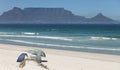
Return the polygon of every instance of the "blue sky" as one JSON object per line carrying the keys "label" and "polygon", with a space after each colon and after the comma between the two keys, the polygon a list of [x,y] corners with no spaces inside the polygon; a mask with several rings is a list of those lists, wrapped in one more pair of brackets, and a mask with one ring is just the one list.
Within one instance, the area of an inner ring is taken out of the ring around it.
{"label": "blue sky", "polygon": [[120,0],[0,0],[0,14],[1,14],[6,11],[13,8],[14,7],[26,8],[27,7],[62,7],[73,12],[74,14],[87,17],[92,17],[96,15],[96,14],[100,12],[107,16],[117,20],[120,20]]}

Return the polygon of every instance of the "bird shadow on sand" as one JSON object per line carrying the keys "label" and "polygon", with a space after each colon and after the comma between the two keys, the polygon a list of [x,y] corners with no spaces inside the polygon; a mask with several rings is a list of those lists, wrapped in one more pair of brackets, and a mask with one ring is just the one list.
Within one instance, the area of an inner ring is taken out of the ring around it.
{"label": "bird shadow on sand", "polygon": [[40,66],[45,69],[48,70],[50,70],[47,65],[44,65],[43,63],[35,61],[35,60],[28,59],[24,59],[19,65],[19,68],[24,68],[26,64],[26,61],[33,61],[37,63],[38,65],[39,66]]}

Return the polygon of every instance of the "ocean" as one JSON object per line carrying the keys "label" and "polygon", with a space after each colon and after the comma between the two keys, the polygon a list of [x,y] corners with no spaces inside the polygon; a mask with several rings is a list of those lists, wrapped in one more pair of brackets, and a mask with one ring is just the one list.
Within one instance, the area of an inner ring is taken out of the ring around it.
{"label": "ocean", "polygon": [[19,45],[26,46],[36,47],[47,48],[55,49],[66,50],[82,52],[100,53],[106,54],[119,55],[120,55],[120,24],[0,24],[0,43],[9,44]]}

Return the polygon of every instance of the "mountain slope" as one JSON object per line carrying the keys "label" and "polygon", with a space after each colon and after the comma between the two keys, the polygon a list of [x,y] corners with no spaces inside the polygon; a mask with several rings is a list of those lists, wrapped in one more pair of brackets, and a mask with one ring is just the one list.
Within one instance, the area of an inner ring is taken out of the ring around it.
{"label": "mountain slope", "polygon": [[26,8],[22,9],[17,7],[14,7],[14,8],[3,13],[0,17],[0,23],[66,23],[64,24],[71,23],[76,23],[91,22],[114,22],[114,20],[110,18],[105,16],[101,13],[100,13],[95,16],[91,18],[86,18],[83,16],[76,15],[74,14],[70,11],[63,8]]}

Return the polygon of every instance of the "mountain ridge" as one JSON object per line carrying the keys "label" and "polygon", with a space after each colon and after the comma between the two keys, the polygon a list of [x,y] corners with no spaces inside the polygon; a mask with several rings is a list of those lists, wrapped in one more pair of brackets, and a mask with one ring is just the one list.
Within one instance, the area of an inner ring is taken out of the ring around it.
{"label": "mountain ridge", "polygon": [[87,22],[85,23],[90,22],[90,23],[95,22],[107,22],[105,23],[110,22],[114,22],[116,21],[112,19],[103,15],[102,13],[99,13],[95,16],[91,18],[86,18],[86,17],[73,14],[72,12],[63,8],[31,8],[33,7],[29,8],[25,8],[23,9],[16,7],[14,7],[14,8],[5,12],[1,15],[0,16],[0,23],[82,23]]}

